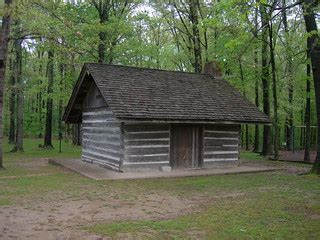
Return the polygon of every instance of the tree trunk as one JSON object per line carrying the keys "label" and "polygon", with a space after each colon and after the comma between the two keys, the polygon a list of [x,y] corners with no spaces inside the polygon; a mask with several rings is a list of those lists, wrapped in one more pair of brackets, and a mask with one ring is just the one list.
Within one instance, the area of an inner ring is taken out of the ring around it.
{"label": "tree trunk", "polygon": [[311,171],[317,174],[320,174],[320,53],[319,55],[320,49],[320,40],[317,28],[317,24],[315,19],[315,15],[313,11],[312,7],[316,7],[318,4],[318,0],[304,0],[302,4],[306,29],[307,32],[310,33],[307,40],[309,56],[310,56],[313,75],[316,102],[317,122],[318,129],[317,134],[317,156],[314,164]]}
{"label": "tree trunk", "polygon": [[[100,22],[101,25],[105,25],[109,18],[109,11],[111,6],[111,2],[110,1],[98,0],[99,1],[93,0],[92,2],[99,14]],[[100,31],[99,34],[98,54],[98,62],[101,63],[105,63],[106,57],[106,48],[107,32],[103,31]]]}
{"label": "tree trunk", "polygon": [[8,89],[10,93],[9,96],[9,119],[10,117],[9,124],[9,134],[8,138],[9,144],[14,144],[15,142],[15,136],[16,128],[15,130],[16,123],[15,118],[16,120],[15,112],[16,114],[16,102],[15,77],[13,73],[13,66],[14,64],[12,60],[10,60],[11,75],[9,81],[9,85]]}
{"label": "tree trunk", "polygon": [[[258,109],[259,107],[259,80],[258,73],[258,52],[256,48],[254,51],[254,60],[255,78],[255,104]],[[254,141],[254,145],[253,152],[259,152],[260,148],[260,140],[259,125],[256,124],[255,126]],[[258,36],[258,9],[256,6],[255,10],[255,14],[254,23],[255,21],[254,37],[257,38]]]}
{"label": "tree trunk", "polygon": [[81,125],[79,124],[73,124],[73,145],[80,146],[81,144]]}
{"label": "tree trunk", "polygon": [[52,98],[53,88],[54,68],[53,57],[54,59],[54,54],[53,50],[50,49],[48,52],[48,64],[47,68],[48,82],[47,95],[48,93],[47,100],[47,105],[46,120],[45,129],[44,144],[43,148],[53,148],[52,141],[52,120],[53,102]]}
{"label": "tree trunk", "polygon": [[191,0],[189,1],[190,19],[190,20],[192,24],[192,37],[194,56],[194,69],[196,73],[201,73],[202,71],[202,58],[201,53],[200,36],[198,24],[199,12],[197,1]]}
{"label": "tree trunk", "polygon": [[[60,144],[62,139],[63,133],[63,124],[62,120],[63,108],[63,100],[62,95],[60,99],[59,98],[58,111],[59,115],[58,116],[58,124],[59,136]],[[66,67],[66,65],[65,64],[61,64],[60,67],[60,75],[61,73],[59,85],[60,92],[62,93],[64,89],[63,86],[63,79],[65,79]],[[59,152],[61,152],[61,145],[59,145]]]}
{"label": "tree trunk", "polygon": [[[14,65],[13,69],[15,78],[17,95],[17,121],[16,138],[15,145],[11,151],[14,152],[23,151],[23,131],[24,133],[23,124],[23,119],[24,99],[24,95],[23,91],[24,85],[22,78],[22,39],[16,39],[14,42],[14,46],[15,56]],[[18,20],[16,23],[16,36],[19,36],[20,32],[20,23]]]}
{"label": "tree trunk", "polygon": [[[286,10],[283,10],[282,17],[284,27],[285,35],[285,43],[287,67],[288,77],[288,106],[286,120],[286,147],[288,151],[292,151],[292,131],[291,131],[293,124],[293,71],[292,62],[291,45],[288,38],[289,36],[289,32],[288,27]],[[285,8],[286,6],[286,0],[282,0],[282,7]]]}
{"label": "tree trunk", "polygon": [[304,157],[304,161],[306,162],[310,162],[310,152],[311,128],[310,129],[311,122],[311,98],[310,94],[311,90],[311,86],[310,79],[311,76],[310,59],[308,55],[307,71],[307,75],[306,94],[306,101],[305,120],[306,129],[305,138],[305,142],[304,150],[305,148]]}
{"label": "tree trunk", "polygon": [[[10,11],[5,11],[2,20],[2,26],[0,34],[0,87],[0,169],[3,169],[3,156],[2,152],[3,142],[3,135],[2,131],[3,125],[3,120],[2,116],[3,108],[3,99],[4,87],[5,69],[6,55],[9,35],[11,18]],[[11,4],[13,0],[5,0],[4,2],[7,6]],[[10,8],[6,8],[4,9],[8,9]]]}
{"label": "tree trunk", "polygon": [[278,160],[279,140],[279,132],[278,113],[278,108],[277,89],[276,70],[275,59],[274,52],[273,37],[272,22],[269,22],[268,26],[269,38],[269,39],[270,59],[272,72],[272,82],[273,100],[273,104],[274,116],[273,120],[274,136],[274,160]]}
{"label": "tree trunk", "polygon": [[[43,102],[42,91],[42,87],[41,87],[40,91],[37,94],[37,108],[38,118],[37,116],[38,124],[38,137],[41,138],[43,137],[43,116],[43,109],[45,104]],[[39,51],[38,54],[38,59],[40,63],[39,68],[39,73],[40,77],[43,73],[42,72],[43,67],[42,62],[42,61],[44,53],[45,52]],[[38,82],[39,86],[42,86],[42,81],[41,78],[40,78]]]}
{"label": "tree trunk", "polygon": [[[268,47],[268,30],[267,28],[268,24],[268,20],[266,11],[266,7],[262,4],[260,4],[260,10],[262,26],[263,26],[262,31],[262,54],[261,60],[262,70],[261,79],[262,77],[263,97],[263,110],[266,115],[270,116],[270,104],[269,93],[270,89],[269,74],[269,70]],[[263,140],[262,153],[260,153],[264,156],[272,154],[271,132],[271,128],[269,125],[265,125],[263,129]]]}
{"label": "tree trunk", "polygon": [[[241,82],[242,82],[243,95],[246,97],[245,85],[243,69],[242,64],[241,58],[239,58],[238,63],[239,61],[239,66]],[[245,127],[245,150],[248,151],[249,151],[249,133],[248,124],[246,124]]]}

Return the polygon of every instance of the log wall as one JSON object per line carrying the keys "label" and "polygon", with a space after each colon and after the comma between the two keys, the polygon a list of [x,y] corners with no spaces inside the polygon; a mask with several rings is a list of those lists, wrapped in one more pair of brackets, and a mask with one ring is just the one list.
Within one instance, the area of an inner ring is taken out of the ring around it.
{"label": "log wall", "polygon": [[122,150],[121,129],[121,123],[114,117],[112,111],[107,107],[100,107],[102,108],[88,109],[83,112],[82,131],[83,132],[82,139],[82,160],[88,162],[112,169],[112,170],[119,171],[121,159]]}
{"label": "log wall", "polygon": [[137,168],[146,168],[157,169],[161,166],[169,166],[169,154],[170,150],[169,137],[169,124],[157,124],[135,123],[123,123],[123,136],[124,150],[122,170],[125,171],[130,169],[131,170]]}
{"label": "log wall", "polygon": [[233,163],[239,161],[239,151],[238,147],[239,143],[239,130],[240,130],[238,125],[223,126],[213,125],[205,125],[204,128],[204,162],[203,160],[204,166],[219,163]]}

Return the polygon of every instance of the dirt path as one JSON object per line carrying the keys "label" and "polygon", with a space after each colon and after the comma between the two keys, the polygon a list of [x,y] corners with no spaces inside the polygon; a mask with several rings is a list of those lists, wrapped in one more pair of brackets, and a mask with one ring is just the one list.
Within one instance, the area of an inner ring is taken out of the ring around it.
{"label": "dirt path", "polygon": [[170,196],[165,193],[158,193],[156,194],[144,195],[138,198],[134,203],[128,201],[118,200],[111,198],[90,201],[86,200],[71,201],[67,201],[58,198],[53,202],[45,202],[36,204],[29,204],[26,206],[4,206],[0,207],[0,239],[99,239],[101,237],[90,234],[82,230],[83,225],[91,224],[101,222],[108,222],[122,220],[167,219],[174,218],[180,215],[187,214],[195,210],[195,203],[199,203],[193,199],[182,199],[178,197]]}

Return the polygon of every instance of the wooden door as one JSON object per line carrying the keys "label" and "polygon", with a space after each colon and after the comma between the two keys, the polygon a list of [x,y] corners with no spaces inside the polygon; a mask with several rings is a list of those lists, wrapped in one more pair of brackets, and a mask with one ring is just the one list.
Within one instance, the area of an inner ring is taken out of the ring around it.
{"label": "wooden door", "polygon": [[202,146],[203,141],[202,126],[184,125],[171,125],[170,136],[170,160],[172,168],[194,168],[202,166],[202,159],[203,153],[202,155],[203,144]]}

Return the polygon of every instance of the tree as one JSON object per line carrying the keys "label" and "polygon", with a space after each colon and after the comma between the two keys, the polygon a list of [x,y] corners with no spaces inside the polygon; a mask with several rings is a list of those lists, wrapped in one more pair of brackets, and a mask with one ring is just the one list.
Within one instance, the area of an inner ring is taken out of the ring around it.
{"label": "tree", "polygon": [[[286,120],[286,144],[287,150],[291,151],[292,149],[292,140],[293,116],[293,66],[292,55],[291,50],[292,52],[290,45],[291,45],[289,37],[290,32],[289,31],[287,17],[287,13],[286,9],[284,9],[282,15],[282,19],[284,28],[285,42],[285,50],[286,50],[285,54],[287,66],[288,78],[288,106]],[[282,0],[282,7],[285,8],[286,6],[286,0]]]}
{"label": "tree", "polygon": [[[268,17],[267,13],[266,8],[267,7],[262,4],[260,4],[260,9],[262,29],[262,33],[261,38],[262,38],[261,61],[262,67],[261,74],[263,90],[263,110],[266,115],[270,116],[270,104],[269,93],[270,89],[269,68],[268,47]],[[271,135],[271,127],[268,125],[264,125],[263,132],[263,139],[262,154],[263,156],[270,155],[272,152]]]}
{"label": "tree", "polygon": [[[274,150],[274,160],[278,160],[279,139],[279,130],[278,109],[277,85],[276,72],[276,65],[275,61],[274,44],[273,29],[273,25],[271,19],[269,19],[267,25],[268,29],[269,41],[269,45],[270,59],[272,75],[272,82],[273,102],[273,114],[274,114],[273,118],[274,138],[274,142],[273,146]],[[273,11],[274,7],[274,4],[270,10],[269,17]]]}
{"label": "tree", "polygon": [[98,57],[98,63],[106,63],[107,48],[107,44],[109,44],[109,56],[108,63],[111,64],[113,60],[113,56],[112,53],[113,49],[119,40],[118,36],[112,36],[110,33],[108,36],[108,32],[106,29],[106,25],[110,19],[112,17],[116,16],[120,19],[130,10],[128,1],[114,1],[96,0],[92,0],[92,4],[96,9],[98,11],[101,31],[99,32]]}
{"label": "tree", "polygon": [[19,19],[16,19],[14,26],[14,37],[15,37],[13,46],[14,50],[13,74],[15,79],[16,87],[17,104],[16,106],[17,114],[17,118],[16,122],[17,122],[15,142],[14,146],[11,152],[23,152],[23,147],[24,127],[23,129],[24,121],[23,115],[24,105],[24,83],[22,77],[22,45],[23,39],[21,36],[21,23]]}
{"label": "tree", "polygon": [[194,68],[196,73],[201,73],[202,69],[202,61],[200,40],[199,25],[198,27],[199,21],[198,22],[199,16],[199,6],[195,0],[189,0],[189,9],[190,13],[189,17],[192,25],[192,34],[191,38],[193,42],[194,54]]}
{"label": "tree", "polygon": [[54,53],[52,49],[51,48],[48,52],[48,59],[47,72],[48,80],[47,95],[48,93],[47,102],[46,120],[45,127],[44,143],[43,147],[48,148],[53,148],[52,141],[52,121],[53,105],[53,101],[52,97],[54,80]]}
{"label": "tree", "polygon": [[2,117],[3,109],[3,103],[4,83],[5,71],[6,55],[9,36],[11,19],[11,14],[9,10],[8,10],[10,5],[12,4],[12,0],[5,0],[6,12],[5,10],[4,15],[2,21],[2,26],[0,34],[0,44],[1,42],[0,51],[0,169],[3,169],[3,162],[2,160],[3,156],[2,152],[3,140],[3,129],[2,131],[3,123],[3,115]]}
{"label": "tree", "polygon": [[[254,67],[255,87],[255,103],[256,107],[259,107],[259,82],[260,84],[258,69],[258,50],[256,47],[254,50]],[[259,125],[256,124],[255,126],[254,139],[254,147],[253,152],[259,152],[260,146],[260,136]],[[258,7],[255,7],[254,10],[254,27],[253,34],[254,38],[258,38],[258,11],[259,11]]]}
{"label": "tree", "polygon": [[13,71],[13,66],[14,64],[12,59],[10,59],[10,75],[7,89],[8,89],[10,93],[9,98],[9,104],[10,118],[9,135],[8,140],[9,144],[14,144],[15,142],[15,136],[16,128],[15,130],[16,122],[16,113],[15,115],[16,109],[16,96],[15,81],[15,77]]}
{"label": "tree", "polygon": [[304,149],[305,147],[304,157],[304,161],[306,162],[310,162],[310,154],[311,134],[311,127],[310,129],[311,123],[311,93],[311,79],[310,81],[311,73],[310,61],[309,50],[307,53],[307,69],[306,73],[307,77],[306,84],[306,100],[305,119],[306,130],[305,135],[305,142]]}
{"label": "tree", "polygon": [[313,77],[316,102],[317,122],[318,129],[317,134],[317,156],[314,164],[312,170],[315,173],[320,174],[320,38],[318,33],[317,24],[315,19],[315,15],[312,8],[318,5],[318,1],[314,0],[304,0],[302,4],[303,11],[306,28],[308,35],[307,44],[308,48],[307,50],[310,57],[312,69]]}

